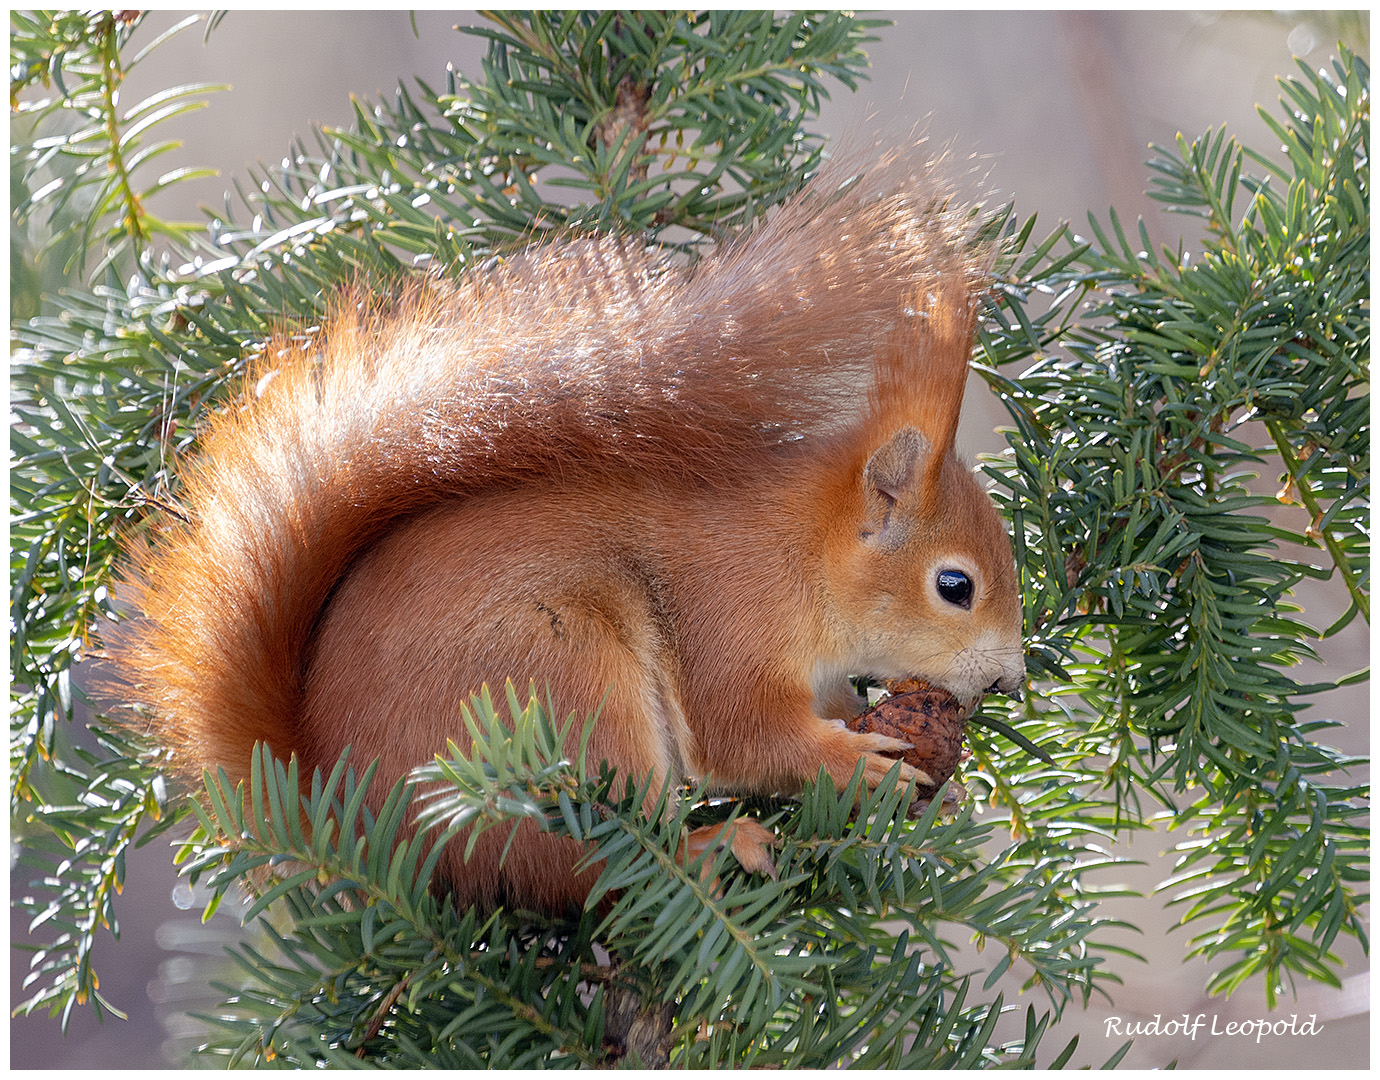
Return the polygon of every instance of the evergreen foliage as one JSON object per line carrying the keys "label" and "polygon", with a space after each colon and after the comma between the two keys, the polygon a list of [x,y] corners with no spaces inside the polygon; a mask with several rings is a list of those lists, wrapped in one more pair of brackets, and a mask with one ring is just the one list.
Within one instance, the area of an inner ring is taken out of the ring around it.
{"label": "evergreen foliage", "polygon": [[[1215,970],[1208,989],[1229,991],[1260,972],[1270,1005],[1295,973],[1336,984],[1330,947],[1342,930],[1366,940],[1354,889],[1367,880],[1366,787],[1347,779],[1344,770],[1362,764],[1314,740],[1333,723],[1295,718],[1310,696],[1337,684],[1300,685],[1287,673],[1317,637],[1327,637],[1359,615],[1368,622],[1369,352],[1368,67],[1345,55],[1333,73],[1283,81],[1285,118],[1260,113],[1284,146],[1292,172],[1227,138],[1224,129],[1155,155],[1153,197],[1202,220],[1208,233],[1201,256],[1153,248],[1142,226],[1134,244],[1112,210],[1107,227],[1090,217],[1091,240],[1050,238],[1011,271],[999,310],[982,335],[988,378],[1012,412],[1011,455],[988,466],[1011,516],[1026,593],[1031,669],[1051,681],[1024,705],[1025,719],[1055,733],[1075,760],[1100,761],[1119,824],[1140,823],[1140,793],[1166,806],[1168,819],[1200,836],[1179,849],[1172,901],[1199,930],[1190,953],[1232,960]],[[1295,619],[1290,590],[1302,579],[1335,577],[1345,585],[1351,604],[1322,632]],[[994,782],[1006,792],[1032,780],[994,766]],[[1035,288],[1055,298],[1037,318],[1025,301]],[[1283,481],[1278,493],[1256,482],[1266,466]],[[1004,797],[1020,820],[1020,798]]]}
{"label": "evergreen foliage", "polygon": [[[951,975],[936,923],[954,923],[999,941],[1061,999],[1090,990],[1099,958],[1085,946],[1097,922],[1085,920],[1072,883],[1088,866],[1072,856],[1033,855],[1013,848],[990,860],[980,850],[991,829],[972,822],[970,809],[942,822],[938,800],[919,821],[908,821],[901,789],[872,793],[853,817],[857,785],[840,799],[827,777],[797,803],[772,809],[781,839],[776,882],[742,873],[725,849],[687,864],[676,855],[686,829],[735,817],[745,808],[693,792],[673,805],[664,790],[653,816],[640,813],[645,792],[611,773],[558,757],[562,740],[534,695],[524,705],[509,684],[505,717],[484,694],[464,714],[475,741],[470,757],[443,759],[417,772],[416,780],[450,780],[454,788],[425,810],[437,833],[416,843],[398,838],[412,797],[400,781],[375,821],[361,808],[364,788],[342,762],[332,776],[315,784],[302,816],[281,813],[299,787],[296,772],[262,751],[246,799],[221,777],[185,854],[191,874],[210,873],[217,894],[245,876],[273,867],[249,916],[284,897],[291,913],[291,934],[273,933],[276,956],[245,949],[242,959],[251,987],[233,988],[234,1006],[214,1018],[233,1064],[263,1056],[303,1066],[356,1053],[382,1065],[428,1062],[445,1067],[591,1066],[616,1062],[631,1038],[617,1020],[631,1010],[657,1034],[639,1047],[640,1059],[691,1067],[814,1067],[844,1059],[861,1066],[931,1067],[1031,1061],[1050,1020],[1030,1010],[1028,1037],[1017,1047],[988,1045],[1002,999],[969,1005],[967,980]],[[465,826],[510,828],[528,817],[587,844],[604,868],[578,926],[515,912],[485,918],[438,901],[426,888],[434,842]]]}
{"label": "evergreen foliage", "polygon": [[[60,275],[13,254],[17,347],[12,372],[12,814],[36,890],[18,899],[40,936],[21,1010],[115,1009],[98,992],[96,931],[115,929],[127,850],[195,821],[180,860],[218,896],[251,873],[269,945],[240,952],[243,979],[210,1023],[212,1050],[240,1063],[523,1067],[665,1060],[676,1066],[960,1066],[1031,1063],[1063,1006],[1098,992],[1110,921],[1096,913],[1116,835],[1166,820],[1195,830],[1166,889],[1198,933],[1189,948],[1213,962],[1210,989],[1229,992],[1259,974],[1269,1002],[1294,975],[1335,984],[1337,935],[1364,937],[1365,787],[1347,777],[1357,762],[1316,741],[1330,724],[1295,715],[1320,689],[1288,675],[1314,639],[1368,614],[1368,68],[1344,50],[1332,71],[1283,80],[1283,112],[1261,114],[1288,157],[1280,166],[1217,131],[1157,154],[1155,195],[1205,224],[1209,240],[1196,257],[1129,236],[1113,212],[1083,240],[1064,227],[1036,244],[1033,222],[995,215],[1005,254],[982,332],[981,371],[1011,410],[1010,451],[984,464],[1013,527],[1026,602],[1031,691],[1020,707],[986,703],[962,777],[975,798],[946,820],[937,801],[915,822],[896,793],[873,793],[858,812],[826,782],[796,800],[749,803],[662,792],[663,813],[644,817],[636,781],[559,757],[555,718],[534,699],[477,697],[463,715],[476,737],[470,759],[438,759],[414,778],[449,781],[419,842],[399,839],[411,791],[399,784],[376,819],[361,807],[370,774],[342,761],[298,806],[296,773],[263,750],[247,792],[211,777],[199,803],[168,795],[160,754],[126,731],[94,725],[95,746],[73,736],[74,665],[113,624],[117,540],[139,536],[176,502],[178,464],[195,452],[198,429],[285,312],[307,325],[341,282],[387,284],[424,266],[447,274],[556,229],[622,229],[689,256],[783,198],[819,160],[821,140],[807,130],[829,78],[853,86],[873,23],[838,13],[504,13],[493,16],[482,78],[406,88],[241,186],[206,230],[156,218],[147,199],[188,172],[149,175],[170,142],[141,142],[214,88],[180,86],[125,110],[115,103],[127,60],[140,21],[121,12],[12,14],[11,95],[31,133],[11,154],[17,237],[58,256],[71,283],[55,302],[36,299]],[[508,828],[527,818],[588,843],[605,870],[579,922],[456,911],[426,891],[434,842],[461,826]],[[778,832],[778,881],[747,875],[720,854],[706,872],[675,857],[683,830],[749,813]],[[1013,966],[1043,993],[1019,1040],[1002,1046],[993,1034],[1003,999],[980,999]],[[1352,604],[1331,628],[1308,627],[1291,607],[1290,590],[1305,577],[1340,579]],[[956,972],[944,925],[999,947],[980,988]]]}

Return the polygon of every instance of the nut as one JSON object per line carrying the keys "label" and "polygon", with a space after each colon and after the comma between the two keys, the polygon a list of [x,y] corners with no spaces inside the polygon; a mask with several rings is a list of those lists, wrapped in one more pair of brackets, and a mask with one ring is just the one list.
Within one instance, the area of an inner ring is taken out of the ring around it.
{"label": "nut", "polygon": [[935,786],[921,785],[917,790],[917,798],[931,798],[946,787],[959,762],[965,755],[963,744],[966,719],[969,713],[952,695],[917,679],[889,680],[885,685],[890,695],[846,723],[849,729],[861,733],[877,733],[910,742],[911,748],[903,752],[886,752],[884,756],[897,758],[929,775]]}

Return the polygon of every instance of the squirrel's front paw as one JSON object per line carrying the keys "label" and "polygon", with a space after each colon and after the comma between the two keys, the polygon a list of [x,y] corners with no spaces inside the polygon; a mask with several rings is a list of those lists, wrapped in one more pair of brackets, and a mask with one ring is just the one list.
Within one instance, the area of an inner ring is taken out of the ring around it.
{"label": "squirrel's front paw", "polygon": [[[848,729],[842,722],[826,723],[819,744],[821,761],[840,792],[851,783],[860,757],[864,764],[863,780],[868,789],[876,789],[884,783],[889,772],[898,765],[898,758],[883,756],[888,753],[898,755],[912,746],[904,740],[878,732],[861,733]],[[920,787],[934,787],[933,779],[923,770],[899,761],[898,783],[904,787],[911,779]]]}
{"label": "squirrel's front paw", "polygon": [[[878,733],[854,734],[855,745],[864,753],[864,781],[869,788],[876,788],[883,782],[890,771],[897,763],[897,758],[882,756],[887,753],[896,754],[912,748],[912,744],[903,740]],[[902,762],[898,783],[903,785],[913,778],[919,785],[933,787],[937,786],[932,778],[923,770]]]}
{"label": "squirrel's front paw", "polygon": [[[864,783],[872,790],[883,784],[887,776],[898,763],[896,759],[882,756],[876,753],[866,753],[864,757]],[[904,786],[913,779],[919,787],[935,787],[934,780],[922,770],[901,762],[897,785]],[[882,747],[886,750],[901,750],[909,748],[910,745],[891,738],[885,741],[899,743],[896,747]]]}

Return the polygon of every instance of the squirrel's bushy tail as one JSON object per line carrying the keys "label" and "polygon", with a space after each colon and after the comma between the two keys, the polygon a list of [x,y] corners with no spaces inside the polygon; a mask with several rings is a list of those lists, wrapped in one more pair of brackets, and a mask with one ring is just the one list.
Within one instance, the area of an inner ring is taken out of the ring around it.
{"label": "squirrel's bushy tail", "polygon": [[929,170],[894,161],[857,173],[828,170],[754,232],[686,272],[623,240],[578,239],[535,248],[448,288],[423,282],[386,309],[349,299],[308,343],[270,342],[242,397],[213,420],[197,457],[183,472],[185,520],[169,521],[158,541],[135,555],[127,586],[141,618],[110,647],[128,697],[150,708],[158,739],[174,747],[180,769],[193,775],[220,764],[234,778],[246,775],[252,745],[262,739],[283,758],[296,750],[304,652],[322,606],[353,560],[399,516],[436,502],[555,476],[575,478],[609,470],[666,483],[721,484],[761,466],[780,444],[851,420],[906,379],[894,369],[880,388],[874,366],[883,352],[909,357],[923,382],[924,348],[895,350],[897,327],[911,326],[919,342],[937,295],[970,303],[980,267],[963,211],[949,207]]}

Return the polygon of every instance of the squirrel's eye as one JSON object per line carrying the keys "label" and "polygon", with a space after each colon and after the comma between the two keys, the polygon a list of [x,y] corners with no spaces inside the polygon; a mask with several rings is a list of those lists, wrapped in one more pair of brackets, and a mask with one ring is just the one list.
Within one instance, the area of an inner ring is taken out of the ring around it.
{"label": "squirrel's eye", "polygon": [[946,569],[939,572],[936,583],[938,594],[947,602],[966,608],[970,607],[974,585],[968,575],[958,570]]}

